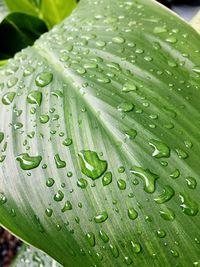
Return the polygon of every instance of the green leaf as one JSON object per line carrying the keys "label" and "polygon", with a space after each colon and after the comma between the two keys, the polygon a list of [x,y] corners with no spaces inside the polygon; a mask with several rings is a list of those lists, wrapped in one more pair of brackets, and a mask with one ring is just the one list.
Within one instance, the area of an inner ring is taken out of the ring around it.
{"label": "green leaf", "polygon": [[33,267],[37,266],[48,267],[60,267],[62,266],[48,256],[36,248],[30,247],[24,244],[19,250],[14,260],[10,266],[13,267]]}
{"label": "green leaf", "polygon": [[154,1],[138,0],[133,1],[115,0],[82,0],[72,16],[48,33],[42,36],[34,45],[17,54],[6,66],[0,69],[0,129],[2,133],[0,164],[0,223],[22,239],[45,252],[65,266],[122,266],[126,265],[163,267],[180,266],[185,267],[199,264],[200,246],[200,214],[199,210],[200,196],[199,178],[200,170],[199,158],[200,144],[200,76],[199,49],[200,35],[189,25]]}
{"label": "green leaf", "polygon": [[13,57],[15,53],[30,45],[32,45],[40,36],[42,34],[48,30],[44,22],[36,17],[22,13],[11,13],[1,22],[0,27],[0,34],[1,38],[0,47],[0,59],[6,59],[10,57]]}
{"label": "green leaf", "polygon": [[190,23],[196,30],[200,32],[200,10],[194,17],[191,21]]}
{"label": "green leaf", "polygon": [[61,0],[57,1],[53,0],[20,0],[16,1],[10,0],[5,0],[6,3],[10,10],[13,11],[22,12],[37,16],[41,19],[43,19],[48,26],[50,28],[62,21],[65,17],[69,16],[72,11],[76,6],[76,0]]}

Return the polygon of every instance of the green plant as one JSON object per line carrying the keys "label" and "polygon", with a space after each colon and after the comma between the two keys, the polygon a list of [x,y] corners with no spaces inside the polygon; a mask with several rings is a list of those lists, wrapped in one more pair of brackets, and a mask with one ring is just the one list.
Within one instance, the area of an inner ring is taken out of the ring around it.
{"label": "green plant", "polygon": [[0,201],[0,223],[23,240],[45,252],[64,266],[122,266],[126,265],[141,266],[179,266],[187,267],[200,264],[200,239],[199,226],[200,220],[199,203],[200,199],[199,178],[200,169],[199,158],[200,145],[199,141],[200,53],[199,45],[200,41],[199,33],[184,21],[154,1],[138,0],[81,0],[77,8],[70,17],[43,36],[32,46],[19,53],[0,69],[1,106],[0,119],[1,164],[0,175],[1,196]]}

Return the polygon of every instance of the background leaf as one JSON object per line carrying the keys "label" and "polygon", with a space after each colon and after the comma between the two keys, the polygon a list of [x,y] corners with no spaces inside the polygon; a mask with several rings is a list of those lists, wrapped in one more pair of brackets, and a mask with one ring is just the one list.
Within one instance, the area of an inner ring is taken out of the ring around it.
{"label": "background leaf", "polygon": [[34,46],[24,50],[0,70],[1,105],[0,114],[1,159],[0,180],[1,195],[0,200],[0,223],[25,241],[43,250],[65,266],[124,266],[124,264],[136,266],[180,266],[199,265],[200,245],[200,236],[199,229],[200,219],[199,204],[200,200],[199,177],[200,170],[199,159],[200,145],[199,141],[200,125],[199,109],[200,87],[199,44],[200,36],[193,28],[153,1],[139,0],[135,1],[113,0],[82,0],[73,15],[37,41]]}
{"label": "background leaf", "polygon": [[0,35],[2,39],[1,38],[0,47],[0,59],[4,59],[8,58],[13,57],[15,53],[30,45],[32,45],[40,36],[42,34],[48,30],[44,22],[36,17],[29,15],[21,13],[11,13],[1,22],[0,27]]}
{"label": "background leaf", "polygon": [[15,259],[11,265],[11,267],[33,267],[37,266],[50,267],[60,267],[62,266],[49,257],[42,252],[32,247],[30,247],[24,244],[20,249]]}
{"label": "background leaf", "polygon": [[22,12],[30,14],[39,17],[39,18],[44,20],[48,26],[50,28],[62,21],[63,19],[69,15],[76,6],[76,0],[23,0],[17,1],[9,0],[5,0],[10,10],[16,12]]}

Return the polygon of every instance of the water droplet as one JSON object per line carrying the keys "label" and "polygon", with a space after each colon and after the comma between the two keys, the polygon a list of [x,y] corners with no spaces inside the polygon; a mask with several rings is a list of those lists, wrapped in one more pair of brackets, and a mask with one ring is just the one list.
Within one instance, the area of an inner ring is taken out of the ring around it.
{"label": "water droplet", "polygon": [[107,163],[105,160],[101,160],[97,154],[96,152],[89,150],[83,150],[78,154],[81,166],[81,170],[83,174],[84,174],[93,180],[97,179],[98,178],[106,171],[107,167]]}
{"label": "water droplet", "polygon": [[8,88],[10,88],[16,85],[18,81],[18,78],[16,77],[12,77],[12,78],[8,80],[7,84]]}
{"label": "water droplet", "polygon": [[102,230],[100,230],[99,233],[100,238],[102,239],[104,243],[105,243],[109,242],[109,238],[107,234]]}
{"label": "water droplet", "polygon": [[117,36],[118,37],[113,37],[112,40],[114,43],[121,44],[125,42],[124,38]]}
{"label": "water droplet", "polygon": [[45,211],[45,214],[49,217],[51,217],[53,213],[53,210],[51,208],[47,208]]}
{"label": "water droplet", "polygon": [[125,180],[121,179],[120,178],[117,182],[118,188],[121,190],[125,190],[126,188],[126,184]]}
{"label": "water droplet", "polygon": [[124,258],[124,263],[125,261],[126,265],[130,265],[134,262],[133,261],[130,257],[126,256]]}
{"label": "water droplet", "polygon": [[135,220],[138,216],[138,215],[137,211],[133,208],[129,208],[131,209],[128,209],[128,216],[131,220]]}
{"label": "water droplet", "polygon": [[60,154],[56,154],[54,157],[54,158],[57,168],[62,168],[66,167],[66,162],[62,160],[61,159],[59,155]]}
{"label": "water droplet", "polygon": [[181,205],[180,206],[185,214],[191,216],[195,216],[198,212],[199,211],[198,204],[193,200],[188,197],[187,198],[184,194],[180,193],[179,196],[181,201]]}
{"label": "water droplet", "polygon": [[177,154],[180,159],[184,159],[188,158],[188,154],[184,151],[181,149],[178,148],[176,149],[175,150]]}
{"label": "water droplet", "polygon": [[6,203],[7,201],[7,200],[6,196],[2,193],[0,191],[0,205],[2,205]]}
{"label": "water droplet", "polygon": [[72,210],[72,205],[70,201],[66,201],[63,208],[62,207],[62,211],[63,213],[67,211]]}
{"label": "water droplet", "polygon": [[134,174],[138,177],[142,179],[144,183],[144,188],[145,192],[149,193],[153,193],[155,190],[155,183],[159,176],[151,172],[150,170],[146,169],[146,170],[140,167],[134,166],[130,169],[130,172]]}
{"label": "water droplet", "polygon": [[64,195],[62,191],[61,190],[57,190],[59,191],[54,195],[54,200],[58,202],[62,201],[64,197]]}
{"label": "water droplet", "polygon": [[55,181],[53,178],[48,178],[46,182],[46,184],[48,187],[52,187],[54,185]]}
{"label": "water droplet", "polygon": [[42,115],[39,117],[40,123],[44,124],[48,122],[49,120],[49,116],[47,115]]}
{"label": "water droplet", "polygon": [[86,238],[91,247],[94,247],[95,245],[95,235],[91,232],[89,232],[86,234]]}
{"label": "water droplet", "polygon": [[40,87],[44,87],[51,83],[53,79],[53,74],[49,72],[43,72],[39,74],[38,74],[35,80],[36,85]]}
{"label": "water droplet", "polygon": [[85,189],[86,188],[88,184],[87,180],[83,179],[85,178],[80,178],[77,182],[77,186],[83,189]]}
{"label": "water droplet", "polygon": [[39,166],[42,159],[42,157],[40,156],[29,156],[29,154],[27,153],[23,153],[19,155],[16,158],[17,162],[18,160],[20,164],[20,167],[24,170],[30,170],[38,167]]}
{"label": "water droplet", "polygon": [[171,249],[170,251],[173,257],[174,256],[175,257],[179,257],[179,254],[177,250],[175,250]]}
{"label": "water droplet", "polygon": [[164,238],[166,236],[166,232],[164,230],[160,229],[158,231],[157,229],[157,234],[159,238]]}
{"label": "water droplet", "polygon": [[167,208],[163,208],[163,209],[159,211],[160,214],[163,219],[169,221],[173,221],[175,219],[175,215],[173,211],[174,210],[170,210],[172,209],[165,207]]}
{"label": "water droplet", "polygon": [[23,126],[23,124],[19,122],[16,122],[13,126],[15,130],[21,129]]}
{"label": "water droplet", "polygon": [[149,145],[153,147],[154,149],[152,156],[156,158],[161,158],[163,157],[168,158],[170,155],[170,149],[167,145],[162,142],[152,139],[149,141]]}
{"label": "water droplet", "polygon": [[192,177],[188,177],[186,178],[187,186],[191,189],[196,189],[197,183],[196,179]]}
{"label": "water droplet", "polygon": [[101,223],[106,221],[108,219],[108,215],[106,211],[104,211],[98,214],[94,217],[94,221],[97,223]]}
{"label": "water droplet", "polygon": [[105,186],[109,185],[112,181],[112,173],[110,172],[106,172],[103,178],[102,179],[103,186]]}
{"label": "water droplet", "polygon": [[159,33],[163,33],[167,32],[167,31],[166,27],[160,26],[156,26],[154,29],[154,33],[159,34]]}
{"label": "water droplet", "polygon": [[133,110],[135,106],[133,106],[135,105],[129,102],[124,102],[120,104],[119,104],[117,108],[120,112],[129,112]]}
{"label": "water droplet", "polygon": [[195,73],[200,74],[200,66],[196,66],[191,69],[195,72]]}
{"label": "water droplet", "polygon": [[175,37],[171,36],[172,37],[169,37],[165,40],[169,43],[175,44],[177,41],[177,39]]}
{"label": "water droplet", "polygon": [[134,253],[139,254],[141,252],[142,248],[140,244],[135,242],[131,241],[131,245],[133,249]]}
{"label": "water droplet", "polygon": [[110,244],[109,246],[112,254],[114,258],[118,258],[119,256],[119,251],[116,245],[114,245]]}
{"label": "water droplet", "polygon": [[135,139],[136,135],[137,137],[137,131],[134,129],[130,129],[125,132],[125,133],[128,138],[132,140]]}
{"label": "water droplet", "polygon": [[10,105],[13,101],[16,94],[15,92],[9,92],[5,94],[4,95],[2,98],[2,103],[5,105]]}
{"label": "water droplet", "polygon": [[158,197],[154,198],[154,201],[159,204],[162,204],[168,201],[174,196],[175,192],[171,186],[167,185],[165,185],[163,190],[164,192],[160,195]]}
{"label": "water droplet", "polygon": [[72,143],[72,139],[70,138],[66,138],[63,142],[62,144],[66,146],[70,146]]}
{"label": "water droplet", "polygon": [[24,71],[23,73],[23,77],[24,75],[25,77],[31,75],[35,70],[33,67],[29,66],[27,66]]}
{"label": "water droplet", "polygon": [[4,133],[2,132],[0,132],[0,144],[4,139]]}
{"label": "water droplet", "polygon": [[177,168],[175,171],[170,174],[170,176],[172,179],[176,179],[180,176],[180,172]]}
{"label": "water droplet", "polygon": [[131,83],[125,83],[122,89],[122,91],[127,93],[132,91],[136,91],[137,90],[137,86]]}
{"label": "water droplet", "polygon": [[31,91],[27,97],[27,100],[29,104],[35,104],[39,106],[41,105],[42,99],[42,93],[38,91]]}

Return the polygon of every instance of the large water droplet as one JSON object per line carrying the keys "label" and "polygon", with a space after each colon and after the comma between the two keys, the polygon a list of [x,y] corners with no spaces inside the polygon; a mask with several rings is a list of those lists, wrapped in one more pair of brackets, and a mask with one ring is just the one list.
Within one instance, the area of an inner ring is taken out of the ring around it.
{"label": "large water droplet", "polygon": [[38,74],[35,80],[36,85],[40,87],[44,87],[51,83],[53,79],[53,74],[49,72],[43,72],[39,74]]}
{"label": "large water droplet", "polygon": [[140,244],[135,242],[131,241],[131,245],[133,249],[134,253],[138,254],[139,253],[141,252],[142,248]]}
{"label": "large water droplet", "polygon": [[107,163],[105,160],[101,160],[97,154],[96,152],[89,150],[83,150],[78,154],[81,166],[81,170],[83,174],[84,174],[93,180],[97,179],[98,178],[106,171],[107,167]]}
{"label": "large water droplet", "polygon": [[27,97],[27,100],[29,104],[35,104],[39,106],[41,105],[42,99],[42,93],[38,91],[31,91]]}
{"label": "large water droplet", "polygon": [[150,170],[141,168],[142,167],[133,166],[130,170],[130,172],[134,174],[138,177],[142,179],[144,183],[144,190],[148,193],[153,193],[155,190],[155,183],[159,176],[151,172]]}
{"label": "large water droplet", "polygon": [[19,155],[16,158],[17,162],[18,160],[20,164],[20,167],[24,170],[30,170],[38,167],[39,166],[42,159],[42,157],[40,156],[29,156],[29,154],[27,153],[23,153]]}
{"label": "large water droplet", "polygon": [[58,190],[58,192],[54,195],[54,199],[57,203],[58,202],[62,201],[64,197],[64,193],[60,190]]}
{"label": "large water droplet", "polygon": [[162,142],[152,139],[149,141],[149,145],[153,147],[154,148],[154,152],[153,152],[152,156],[156,158],[160,158],[164,157],[168,158],[170,155],[170,149],[167,145]]}
{"label": "large water droplet", "polygon": [[191,216],[195,216],[198,212],[199,211],[198,204],[193,200],[188,197],[187,198],[184,194],[180,193],[179,198],[180,196],[181,204],[180,206],[185,214]]}
{"label": "large water droplet", "polygon": [[164,203],[168,201],[174,196],[175,192],[171,186],[167,185],[165,185],[163,190],[164,192],[162,194],[155,198],[154,199],[156,203],[160,204]]}
{"label": "large water droplet", "polygon": [[2,103],[5,105],[10,105],[13,101],[16,94],[15,92],[9,92],[5,94],[4,95],[2,98]]}

